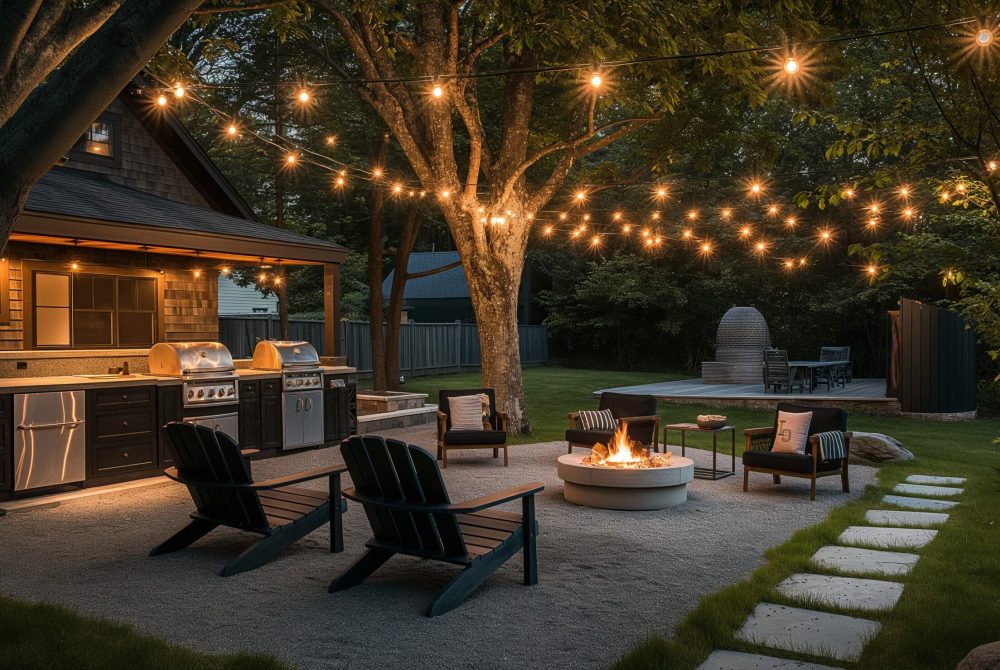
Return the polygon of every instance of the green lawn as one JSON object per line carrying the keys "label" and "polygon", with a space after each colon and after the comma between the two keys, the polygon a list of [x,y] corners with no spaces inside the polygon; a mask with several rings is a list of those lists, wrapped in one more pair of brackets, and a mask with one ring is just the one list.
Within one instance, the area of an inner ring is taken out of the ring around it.
{"label": "green lawn", "polygon": [[[746,581],[707,597],[678,626],[672,639],[652,639],[623,658],[616,668],[694,669],[713,648],[751,649],[733,638],[733,633],[760,599],[784,602],[772,588],[789,574],[806,569],[808,559],[821,545],[833,542],[844,527],[862,522],[864,511],[877,504],[882,493],[910,473],[969,476],[961,504],[933,542],[921,552],[922,558],[905,581],[904,595],[893,612],[878,617],[886,626],[867,648],[856,668],[952,668],[971,647],[997,638],[1000,615],[1000,451],[990,441],[1000,434],[1000,419],[960,423],[924,422],[911,419],[851,416],[850,428],[892,434],[917,455],[917,462],[882,467],[878,487],[872,487],[861,500],[834,509],[823,523],[795,534],[788,542],[767,552],[767,563]],[[201,654],[145,636],[124,625],[85,617],[60,607],[28,604],[0,597],[0,668],[279,668],[283,666],[269,656]],[[597,407],[591,392],[595,389],[680,378],[671,374],[599,371],[543,367],[525,369],[526,403],[534,434],[517,442],[562,440],[568,411]],[[773,415],[766,411],[660,404],[663,421],[691,421],[698,413],[725,413],[738,428],[770,425]],[[430,393],[433,402],[439,389],[479,386],[478,373],[412,379],[404,389]],[[691,444],[706,446],[705,436],[692,435]],[[768,478],[760,476],[755,486],[771,486]]]}

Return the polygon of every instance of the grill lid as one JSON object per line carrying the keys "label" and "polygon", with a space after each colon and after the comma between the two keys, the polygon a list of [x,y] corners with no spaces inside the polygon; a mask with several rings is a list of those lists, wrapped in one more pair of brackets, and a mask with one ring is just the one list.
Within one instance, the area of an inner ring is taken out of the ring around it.
{"label": "grill lid", "polygon": [[311,343],[304,341],[288,341],[262,340],[256,345],[251,364],[252,368],[262,370],[280,370],[314,368],[319,366],[319,356],[315,348]]}
{"label": "grill lid", "polygon": [[236,369],[231,355],[226,346],[218,342],[188,342],[186,343],[155,343],[149,352],[149,365],[150,373],[155,375],[176,376],[219,374],[230,374]]}

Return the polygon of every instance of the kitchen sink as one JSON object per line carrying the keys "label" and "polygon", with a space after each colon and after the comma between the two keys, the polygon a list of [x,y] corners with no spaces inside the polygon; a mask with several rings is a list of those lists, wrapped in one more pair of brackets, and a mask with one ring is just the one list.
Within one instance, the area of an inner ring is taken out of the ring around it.
{"label": "kitchen sink", "polygon": [[132,374],[124,375],[116,373],[110,374],[84,374],[72,375],[75,377],[98,380],[105,379],[130,379],[148,376],[143,374]]}

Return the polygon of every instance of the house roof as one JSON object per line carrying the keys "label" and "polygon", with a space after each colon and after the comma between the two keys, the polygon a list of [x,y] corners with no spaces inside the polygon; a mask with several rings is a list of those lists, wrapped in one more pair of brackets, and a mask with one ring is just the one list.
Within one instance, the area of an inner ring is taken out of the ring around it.
{"label": "house roof", "polygon": [[260,312],[269,313],[276,313],[278,309],[278,297],[273,294],[264,295],[257,287],[252,285],[242,286],[236,283],[231,276],[220,275],[218,279],[218,315],[242,315]]}
{"label": "house roof", "polygon": [[[404,292],[404,300],[447,298],[469,298],[470,296],[463,269],[459,266],[439,273],[407,281]],[[440,252],[419,252],[411,254],[408,261],[407,273],[415,273],[430,270],[456,262],[460,259],[457,251],[444,251]],[[394,271],[383,281],[383,291],[386,295],[390,290]]]}
{"label": "house roof", "polygon": [[[244,218],[170,200],[114,183],[101,175],[73,169],[57,167],[50,170],[30,191],[25,207],[25,214],[39,213],[100,222],[115,222],[139,227],[131,231],[105,231],[104,236],[92,238],[116,242],[182,247],[194,250],[234,252],[304,261],[340,261],[347,250],[339,245]],[[22,215],[15,225],[15,232],[69,236],[88,240],[87,231]]]}

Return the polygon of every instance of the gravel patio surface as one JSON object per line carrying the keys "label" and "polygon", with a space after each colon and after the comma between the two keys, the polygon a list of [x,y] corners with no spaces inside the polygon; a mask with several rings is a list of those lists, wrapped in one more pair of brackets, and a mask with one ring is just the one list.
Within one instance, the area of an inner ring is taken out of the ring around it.
{"label": "gravel patio surface", "polygon": [[[782,543],[796,530],[820,522],[831,508],[859,495],[876,478],[873,468],[851,466],[852,494],[840,493],[838,477],[819,480],[816,503],[808,500],[809,481],[786,478],[776,487],[769,476],[753,474],[749,493],[741,492],[742,474],[718,481],[694,480],[686,504],[665,511],[621,512],[578,507],[564,501],[554,462],[565,450],[565,442],[512,446],[508,469],[486,451],[452,452],[444,476],[454,502],[522,483],[539,480],[547,487],[537,500],[539,585],[522,586],[520,553],[499,570],[457,610],[431,620],[422,615],[432,598],[454,575],[456,567],[397,555],[358,588],[328,595],[327,583],[360,554],[371,532],[362,509],[352,504],[345,518],[345,552],[330,555],[328,528],[317,531],[265,566],[228,579],[217,574],[255,536],[220,528],[185,551],[152,559],[146,553],[184,524],[194,505],[179,484],[133,491],[0,517],[0,592],[14,598],[63,604],[85,613],[125,621],[152,635],[203,651],[263,651],[301,668],[459,669],[463,668],[602,668],[651,634],[667,635],[702,596],[743,579],[764,562],[764,549]],[[254,463],[254,476],[260,479],[342,462],[337,448]],[[430,448],[434,441],[433,426],[384,433]],[[711,452],[688,450],[698,464],[710,464]]]}

